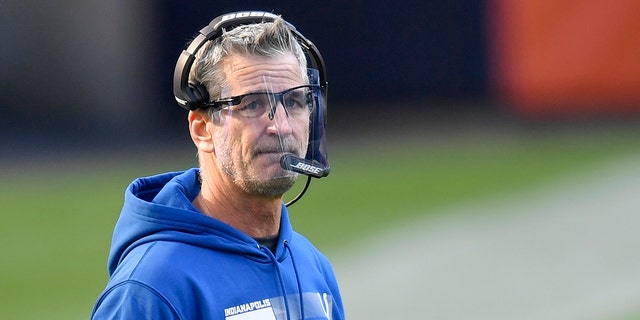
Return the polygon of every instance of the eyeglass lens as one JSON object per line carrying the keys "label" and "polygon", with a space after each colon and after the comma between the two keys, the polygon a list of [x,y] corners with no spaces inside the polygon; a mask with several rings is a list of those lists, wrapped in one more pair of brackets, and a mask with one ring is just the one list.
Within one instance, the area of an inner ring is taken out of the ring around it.
{"label": "eyeglass lens", "polygon": [[268,93],[264,92],[254,93],[250,93],[243,96],[239,104],[235,105],[229,106],[229,111],[238,112],[241,116],[249,118],[256,118],[261,116],[268,112],[271,120],[279,101],[284,108],[285,112],[288,117],[297,117],[308,116],[314,105],[314,101],[311,88],[307,87],[294,88],[278,93]]}

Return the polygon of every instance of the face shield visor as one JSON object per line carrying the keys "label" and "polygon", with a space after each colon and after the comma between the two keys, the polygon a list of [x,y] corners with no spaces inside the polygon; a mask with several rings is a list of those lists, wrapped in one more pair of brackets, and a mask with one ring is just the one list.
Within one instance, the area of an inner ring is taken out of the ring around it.
{"label": "face shield visor", "polygon": [[320,178],[328,176],[330,169],[327,150],[325,129],[327,108],[325,98],[327,89],[326,84],[321,84],[320,81],[319,71],[310,67],[307,71],[309,82],[318,89],[314,93],[313,98],[314,108],[313,108],[309,124],[309,135],[307,147],[307,151],[304,158],[296,158],[286,154],[282,161],[282,166],[288,170],[307,175],[311,177]]}
{"label": "face shield visor", "polygon": [[276,194],[285,192],[293,185],[299,173],[320,178],[327,175],[329,170],[326,152],[324,121],[324,110],[322,90],[318,82],[318,71],[309,69],[310,84],[286,88],[276,88],[268,76],[263,78],[264,90],[231,97],[225,97],[212,101],[208,106],[213,108],[211,114],[216,128],[214,141],[216,157],[222,171],[236,182],[244,183],[258,192]]}

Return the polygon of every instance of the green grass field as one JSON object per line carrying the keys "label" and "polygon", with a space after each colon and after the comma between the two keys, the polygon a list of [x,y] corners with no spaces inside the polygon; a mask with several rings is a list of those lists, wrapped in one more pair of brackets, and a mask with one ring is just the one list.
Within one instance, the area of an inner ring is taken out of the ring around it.
{"label": "green grass field", "polygon": [[[557,177],[585,172],[623,155],[640,152],[640,142],[635,132],[618,130],[602,132],[579,132],[544,135],[533,135],[485,141],[481,143],[422,143],[415,141],[386,145],[360,144],[336,146],[331,149],[332,174],[327,178],[313,181],[306,196],[290,209],[294,227],[327,253],[362,236],[381,230],[397,221],[419,214],[428,215],[440,208],[460,202],[498,194],[506,194],[539,185]],[[0,183],[0,243],[2,247],[0,290],[0,319],[87,319],[96,298],[107,282],[106,263],[112,229],[118,216],[125,187],[134,177],[193,166],[195,161],[192,153],[161,158],[149,157],[151,164],[118,156],[105,161],[90,157],[63,162],[57,160],[32,171],[26,164],[16,172],[4,175]]]}

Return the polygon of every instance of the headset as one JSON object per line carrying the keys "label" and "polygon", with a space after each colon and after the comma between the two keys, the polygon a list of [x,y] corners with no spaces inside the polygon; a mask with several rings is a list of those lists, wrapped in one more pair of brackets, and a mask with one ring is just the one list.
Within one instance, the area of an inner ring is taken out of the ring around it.
{"label": "headset", "polygon": [[[326,77],[326,68],[320,53],[314,44],[306,38],[289,22],[284,21],[289,30],[302,48],[307,58],[310,83],[317,83],[321,86],[320,94],[316,99],[316,105],[310,122],[309,141],[306,156],[302,158],[286,153],[281,160],[281,166],[288,170],[307,175],[308,177],[320,178],[329,175],[330,168],[326,153],[325,131],[327,108],[326,102],[328,83]],[[224,30],[234,28],[240,25],[269,22],[273,22],[278,16],[269,12],[257,11],[241,11],[221,15],[213,19],[209,24],[202,28],[196,36],[181,53],[177,61],[174,72],[173,85],[174,96],[179,106],[190,111],[202,108],[205,103],[209,102],[209,95],[207,90],[202,84],[189,81],[189,75],[199,49],[207,43],[221,36]],[[310,179],[308,179],[304,189],[295,199],[286,205],[291,205],[301,197],[307,189]]]}

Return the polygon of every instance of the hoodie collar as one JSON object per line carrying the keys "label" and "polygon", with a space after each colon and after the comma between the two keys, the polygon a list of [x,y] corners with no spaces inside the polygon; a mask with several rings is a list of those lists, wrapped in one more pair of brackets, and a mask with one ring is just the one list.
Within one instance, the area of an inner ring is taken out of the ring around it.
{"label": "hoodie collar", "polygon": [[[145,243],[162,240],[188,243],[193,245],[234,252],[252,259],[265,262],[270,260],[260,248],[254,239],[234,228],[218,220],[202,214],[191,204],[200,191],[200,185],[197,180],[199,169],[194,168],[183,172],[172,172],[144,178],[137,179],[128,186],[125,195],[125,202],[114,232],[109,259],[109,269],[112,273],[117,266],[132,249]],[[284,241],[291,242],[293,230],[289,220],[287,209],[283,202],[280,226],[280,235],[275,256],[278,261],[284,260],[289,253],[284,247]]]}

